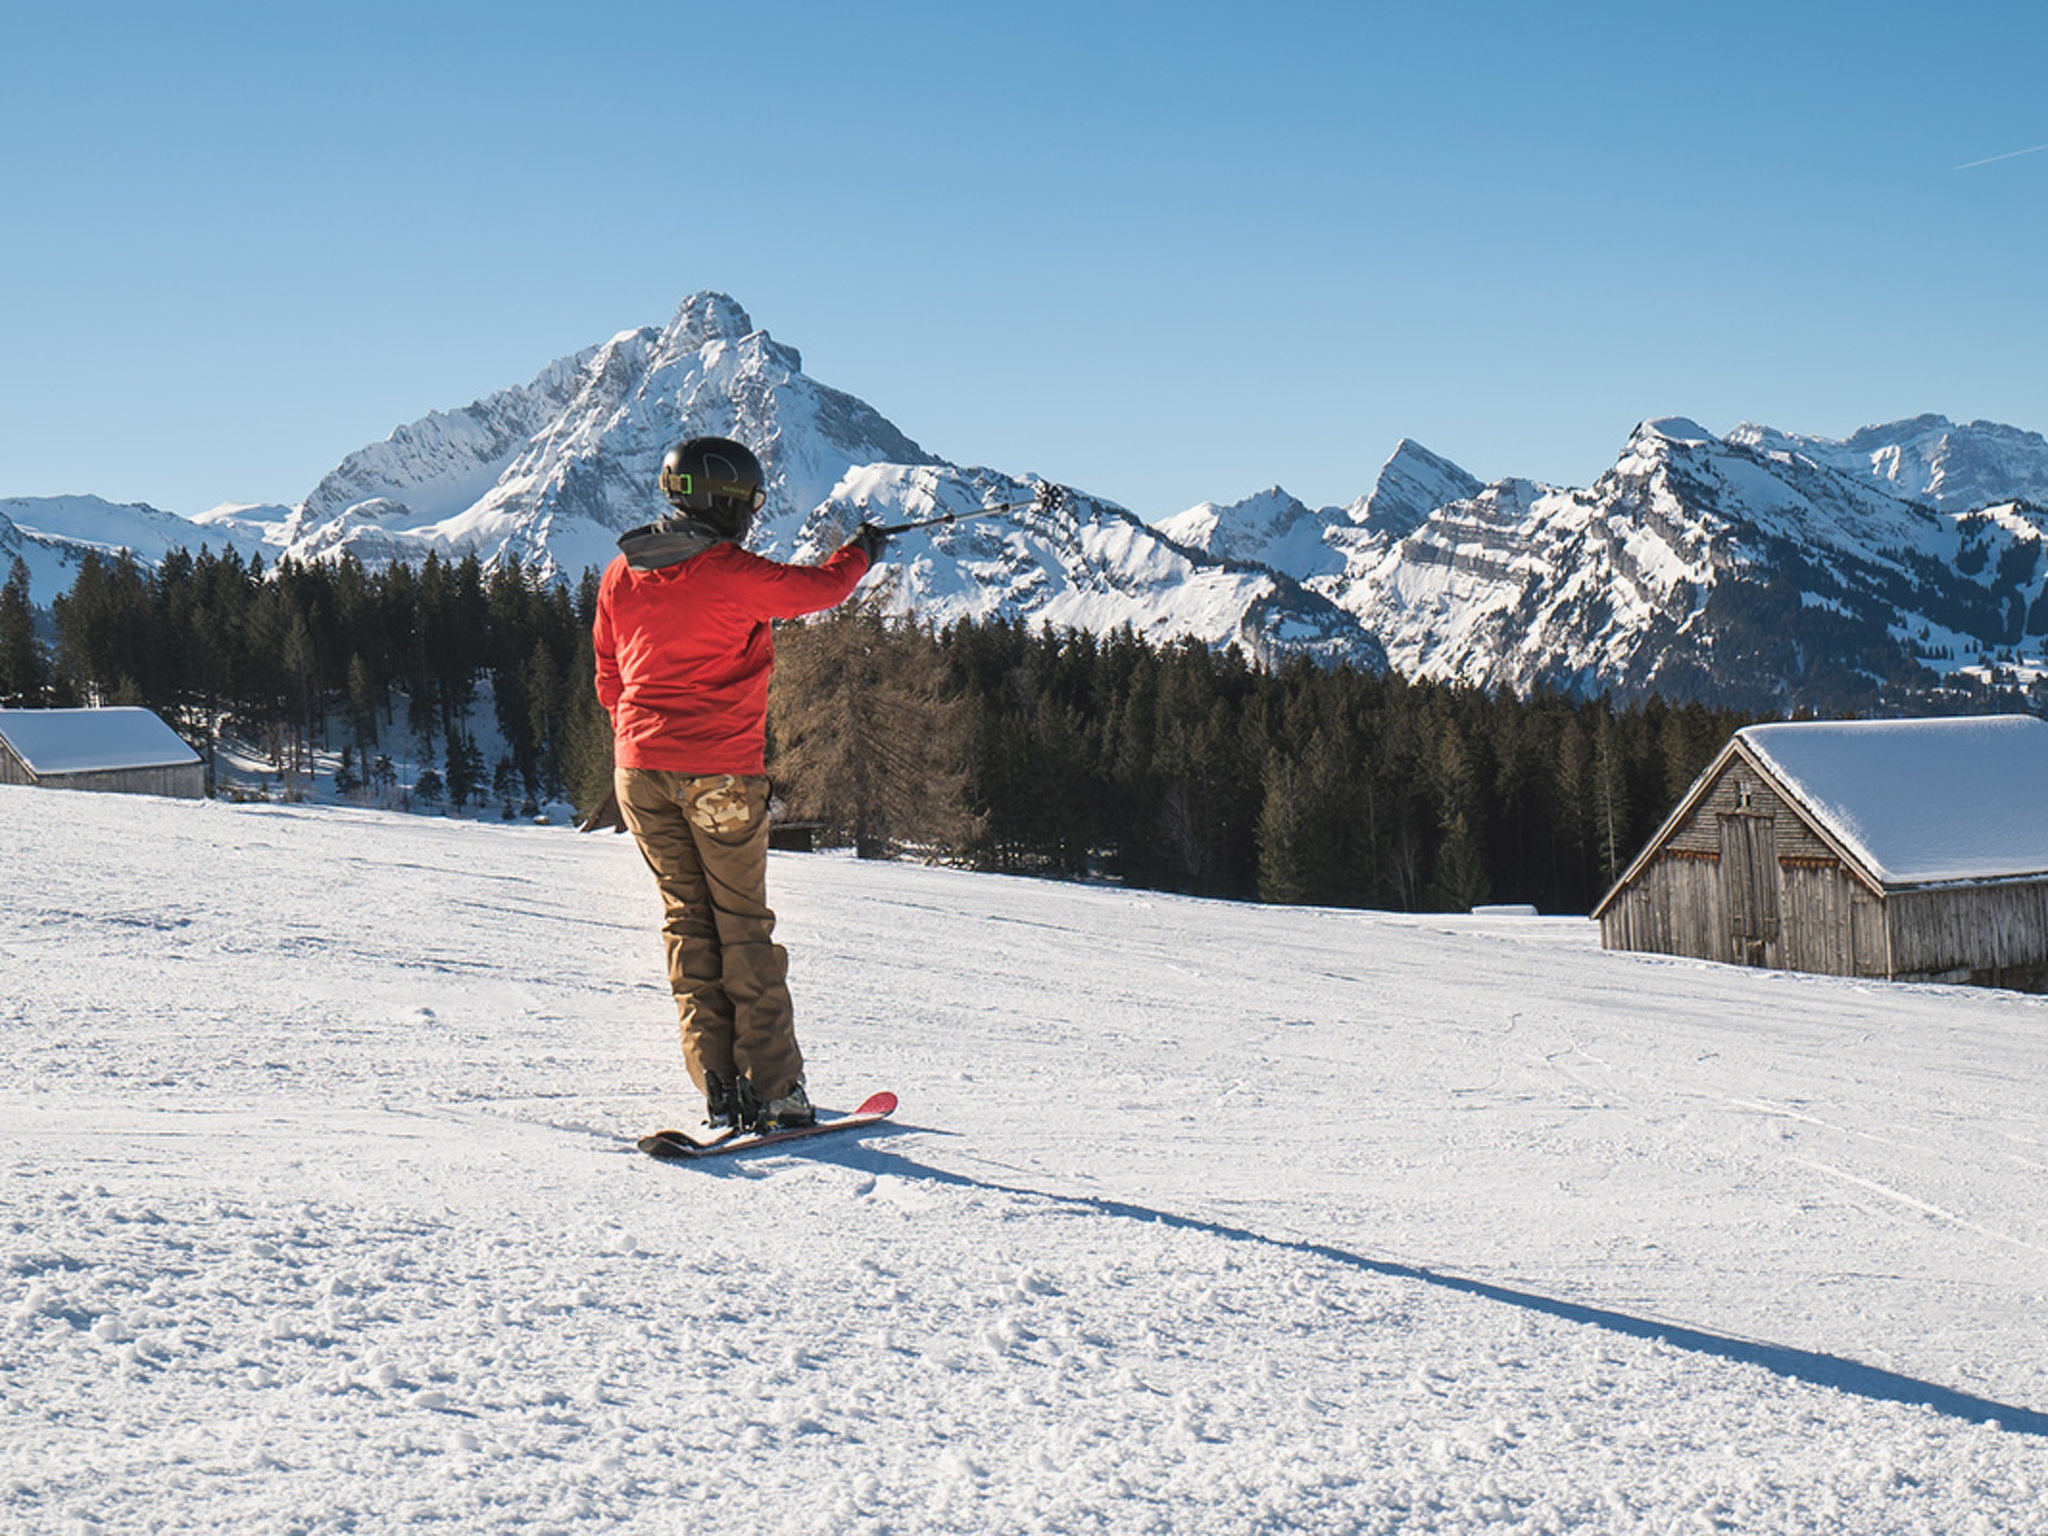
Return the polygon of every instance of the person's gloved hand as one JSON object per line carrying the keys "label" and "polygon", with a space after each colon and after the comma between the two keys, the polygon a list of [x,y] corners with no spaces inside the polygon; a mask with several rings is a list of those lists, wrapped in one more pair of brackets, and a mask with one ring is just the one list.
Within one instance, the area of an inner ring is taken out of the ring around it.
{"label": "person's gloved hand", "polygon": [[848,540],[846,547],[858,548],[865,554],[871,566],[878,563],[890,536],[880,526],[863,521]]}

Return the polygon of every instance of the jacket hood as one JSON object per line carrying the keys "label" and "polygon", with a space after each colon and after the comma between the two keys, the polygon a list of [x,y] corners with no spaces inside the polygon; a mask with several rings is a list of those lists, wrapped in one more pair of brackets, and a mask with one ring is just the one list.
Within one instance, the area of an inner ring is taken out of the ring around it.
{"label": "jacket hood", "polygon": [[683,563],[719,543],[734,542],[730,536],[695,518],[674,516],[630,530],[619,536],[617,542],[630,567],[640,570],[655,570]]}

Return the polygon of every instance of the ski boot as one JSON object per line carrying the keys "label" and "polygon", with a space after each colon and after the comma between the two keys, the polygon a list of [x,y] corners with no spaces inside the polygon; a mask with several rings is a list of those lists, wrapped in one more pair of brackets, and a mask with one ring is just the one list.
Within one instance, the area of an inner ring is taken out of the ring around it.
{"label": "ski boot", "polygon": [[[815,1125],[817,1113],[808,1098],[803,1081],[799,1079],[787,1094],[765,1103],[756,1101],[752,1129],[764,1134]],[[744,1093],[747,1100],[754,1098],[750,1088]]]}
{"label": "ski boot", "polygon": [[748,1128],[741,1117],[742,1100],[735,1080],[723,1078],[715,1074],[707,1074],[705,1122],[708,1126],[741,1130]]}

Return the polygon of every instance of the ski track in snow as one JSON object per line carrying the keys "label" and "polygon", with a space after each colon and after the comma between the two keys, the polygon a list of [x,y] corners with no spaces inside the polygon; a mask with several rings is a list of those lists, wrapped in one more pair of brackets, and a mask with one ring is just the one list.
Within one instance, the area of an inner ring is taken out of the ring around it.
{"label": "ski track in snow", "polygon": [[2047,1005],[2041,998],[1766,974],[1601,951],[1584,921],[1290,911],[819,857],[776,856],[771,873],[816,1092],[831,1103],[894,1087],[904,1104],[891,1126],[709,1165],[656,1164],[628,1140],[689,1105],[659,969],[654,891],[628,840],[352,811],[180,803],[0,787],[0,1530],[11,1532],[1464,1532],[2036,1532],[2048,1530]]}

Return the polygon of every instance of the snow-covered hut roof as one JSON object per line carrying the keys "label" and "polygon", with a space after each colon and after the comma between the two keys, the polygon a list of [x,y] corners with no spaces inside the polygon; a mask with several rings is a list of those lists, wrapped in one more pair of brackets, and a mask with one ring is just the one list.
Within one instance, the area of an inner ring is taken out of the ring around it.
{"label": "snow-covered hut roof", "polygon": [[36,776],[189,765],[200,761],[198,754],[152,711],[141,707],[113,707],[94,709],[0,709],[0,738]]}
{"label": "snow-covered hut roof", "polygon": [[1814,820],[1882,884],[1892,886],[2003,879],[2048,873],[2048,722],[2025,714],[1974,718],[1780,723],[1747,727],[1736,737]]}

